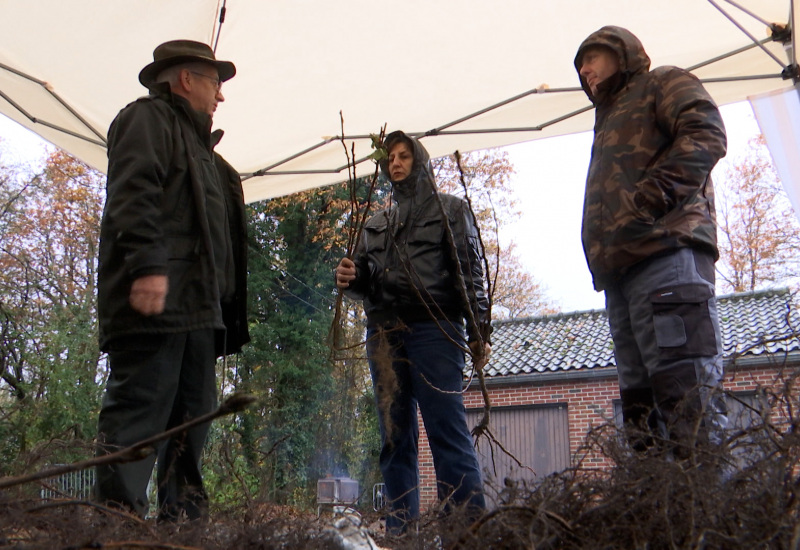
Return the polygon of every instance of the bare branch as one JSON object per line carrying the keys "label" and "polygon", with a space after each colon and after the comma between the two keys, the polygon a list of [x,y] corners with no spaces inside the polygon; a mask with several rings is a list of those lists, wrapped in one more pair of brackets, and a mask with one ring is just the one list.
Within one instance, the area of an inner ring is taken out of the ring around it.
{"label": "bare branch", "polygon": [[50,468],[31,474],[0,479],[0,489],[4,489],[18,485],[102,465],[130,462],[143,459],[154,452],[156,443],[171,438],[196,426],[212,421],[217,418],[243,410],[255,401],[254,397],[243,394],[233,394],[224,401],[216,410],[188,421],[180,425],[113,453],[74,463]]}

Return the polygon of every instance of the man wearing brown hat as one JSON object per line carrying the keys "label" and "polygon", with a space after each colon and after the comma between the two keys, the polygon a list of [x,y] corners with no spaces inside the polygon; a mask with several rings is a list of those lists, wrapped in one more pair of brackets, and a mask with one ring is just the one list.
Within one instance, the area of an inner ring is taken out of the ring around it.
{"label": "man wearing brown hat", "polygon": [[[242,186],[236,171],[213,150],[223,133],[211,130],[213,114],[223,98],[221,84],[236,75],[233,63],[217,60],[208,45],[184,39],[163,43],[154,50],[154,61],[142,69],[138,78],[150,93],[125,107],[111,124],[108,135],[108,164],[107,197],[101,224],[98,278],[99,347],[108,354],[110,373],[99,417],[98,454],[108,453],[128,446],[213,410],[216,404],[215,358],[239,351],[249,339],[246,321],[246,232]],[[201,518],[208,504],[199,464],[209,425],[204,424],[164,443],[158,449],[158,490],[160,519]],[[140,461],[97,468],[97,499],[144,514],[148,511],[147,487],[156,457],[151,456]]]}

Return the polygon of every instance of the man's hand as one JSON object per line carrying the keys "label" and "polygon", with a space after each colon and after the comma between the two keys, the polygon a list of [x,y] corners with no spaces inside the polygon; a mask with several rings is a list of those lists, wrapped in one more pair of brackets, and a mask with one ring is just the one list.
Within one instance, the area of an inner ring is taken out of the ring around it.
{"label": "man's hand", "polygon": [[356,268],[354,262],[347,258],[343,258],[338,265],[335,271],[336,286],[341,289],[344,289],[349,287],[351,281],[356,278]]}
{"label": "man's hand", "polygon": [[131,289],[129,300],[131,307],[139,313],[145,316],[149,316],[160,314],[164,311],[166,297],[168,290],[168,279],[167,275],[147,275],[134,280]]}

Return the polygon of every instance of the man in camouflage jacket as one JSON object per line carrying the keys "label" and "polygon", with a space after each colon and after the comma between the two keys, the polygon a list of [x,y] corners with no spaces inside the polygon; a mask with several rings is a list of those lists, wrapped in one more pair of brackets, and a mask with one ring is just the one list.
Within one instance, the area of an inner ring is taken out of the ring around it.
{"label": "man in camouflage jacket", "polygon": [[596,108],[595,134],[586,185],[582,232],[583,245],[596,290],[605,291],[608,316],[615,349],[624,418],[633,448],[645,449],[653,440],[637,428],[665,427],[677,456],[686,456],[693,445],[717,432],[712,427],[725,423],[725,412],[714,392],[722,377],[721,342],[715,298],[716,225],[711,170],[726,151],[726,132],[717,106],[695,76],[677,67],[660,67],[650,71],[650,61],[640,41],[625,28],[606,26],[590,35],[581,45],[574,60],[584,90]]}

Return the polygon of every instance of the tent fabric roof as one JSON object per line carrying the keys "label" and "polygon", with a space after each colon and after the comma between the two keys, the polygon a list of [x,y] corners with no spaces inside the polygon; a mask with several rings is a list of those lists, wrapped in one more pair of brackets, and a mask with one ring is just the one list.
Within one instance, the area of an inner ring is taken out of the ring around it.
{"label": "tent fabric roof", "polygon": [[[368,136],[384,127],[422,134],[431,156],[487,148],[591,129],[593,118],[589,103],[579,87],[572,61],[578,46],[587,35],[607,23],[627,27],[642,40],[655,66],[666,64],[691,67],[722,58],[695,70],[719,104],[741,101],[749,95],[792,86],[780,76],[789,60],[783,45],[769,41],[761,49],[753,43],[766,40],[767,23],[789,23],[792,0],[673,0],[669,2],[570,0],[563,2],[530,2],[526,0],[409,0],[396,4],[366,0],[332,1],[190,0],[129,0],[124,3],[95,0],[3,2],[0,23],[0,111],[101,171],[106,165],[104,143],[107,127],[120,108],[146,92],[137,81],[138,71],[151,60],[153,47],[169,39],[188,38],[216,45],[217,57],[235,62],[238,75],[223,87],[227,101],[216,111],[215,126],[227,132],[218,149],[245,177],[245,199],[254,201],[348,179],[346,150],[360,160],[371,152]],[[451,123],[517,96],[520,98],[456,124]],[[358,166],[358,175],[373,173],[367,161]],[[344,129],[346,147],[337,138]],[[224,6],[224,23],[217,23]]]}

